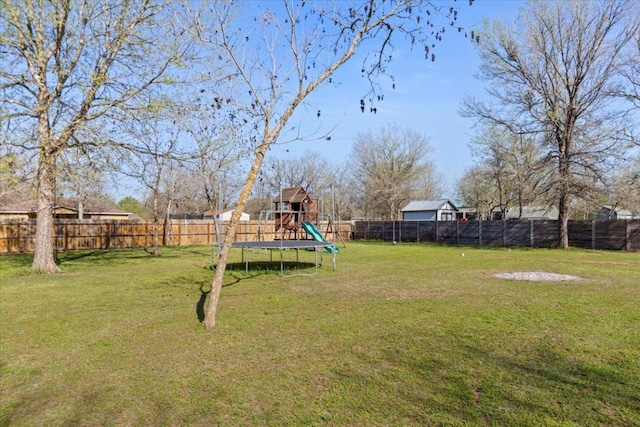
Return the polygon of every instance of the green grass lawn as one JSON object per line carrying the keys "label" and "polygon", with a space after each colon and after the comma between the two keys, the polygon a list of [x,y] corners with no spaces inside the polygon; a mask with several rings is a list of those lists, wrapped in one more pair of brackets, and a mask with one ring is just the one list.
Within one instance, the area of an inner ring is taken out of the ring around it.
{"label": "green grass lawn", "polygon": [[[640,426],[640,254],[594,251],[463,248],[411,244],[349,243],[338,256],[337,271],[332,271],[329,253],[316,276],[280,277],[264,251],[251,252],[252,268],[247,276],[235,249],[221,297],[216,329],[208,333],[201,325],[202,308],[213,276],[210,247],[164,248],[156,259],[141,250],[61,253],[59,257],[62,273],[51,275],[32,274],[29,256],[0,256],[0,425],[31,426],[81,425],[226,426],[256,425],[407,426],[457,425]],[[580,282],[521,282],[495,279],[493,273],[511,271],[543,271],[581,276]],[[301,251],[299,264],[288,263],[288,273],[312,271],[313,253]],[[284,258],[294,262],[296,253],[289,251]]]}

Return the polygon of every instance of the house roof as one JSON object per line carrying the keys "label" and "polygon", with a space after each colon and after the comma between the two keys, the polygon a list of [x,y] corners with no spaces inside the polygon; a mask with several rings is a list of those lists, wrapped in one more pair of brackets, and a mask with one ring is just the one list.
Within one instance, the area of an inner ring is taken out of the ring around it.
{"label": "house roof", "polygon": [[612,211],[618,215],[621,215],[630,216],[634,214],[632,211],[622,207],[617,206],[614,208],[613,206],[609,205],[604,205],[600,208],[602,209],[610,212]]}
{"label": "house roof", "polygon": [[442,199],[440,200],[417,200],[409,202],[401,211],[404,212],[429,211],[436,211],[442,209],[448,202],[453,208],[457,210],[454,204],[447,199]]}
{"label": "house roof", "polygon": [[[23,214],[34,213],[37,211],[37,200],[27,200],[0,207],[0,212],[5,213]],[[108,206],[100,204],[92,204],[90,203],[84,206],[84,212],[94,214],[110,214],[131,215],[131,213]],[[61,210],[78,211],[78,205],[77,201],[65,200],[55,206],[53,210]]]}
{"label": "house roof", "polygon": [[[558,215],[557,207],[553,206],[523,206],[521,218],[527,219],[540,218],[557,219]],[[519,207],[513,207],[508,210],[506,217],[508,219],[517,219],[520,217],[519,212]]]}

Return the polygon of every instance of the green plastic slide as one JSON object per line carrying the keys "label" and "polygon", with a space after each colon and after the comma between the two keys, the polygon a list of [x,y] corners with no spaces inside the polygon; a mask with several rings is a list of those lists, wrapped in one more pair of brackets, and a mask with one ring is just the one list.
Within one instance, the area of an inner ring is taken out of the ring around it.
{"label": "green plastic slide", "polygon": [[[314,225],[309,221],[302,221],[301,224],[303,228],[308,234],[312,236],[313,239],[317,241],[324,242],[324,238]],[[338,247],[334,246],[324,246],[328,253],[339,253],[340,251]]]}

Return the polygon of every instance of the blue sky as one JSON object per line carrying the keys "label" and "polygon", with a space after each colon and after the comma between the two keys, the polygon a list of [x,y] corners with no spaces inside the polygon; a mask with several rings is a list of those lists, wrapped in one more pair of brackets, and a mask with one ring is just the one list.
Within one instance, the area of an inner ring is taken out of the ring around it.
{"label": "blue sky", "polygon": [[[425,60],[423,51],[408,51],[408,46],[402,46],[394,54],[394,61],[388,71],[395,76],[396,88],[392,90],[390,81],[383,81],[384,101],[378,104],[377,114],[360,112],[360,100],[369,90],[368,81],[360,75],[362,62],[356,57],[339,69],[334,78],[340,85],[323,85],[308,98],[309,108],[300,107],[286,128],[295,126],[301,129],[303,134],[318,130],[317,135],[331,131],[331,140],[315,139],[273,146],[268,156],[283,158],[298,157],[311,150],[332,163],[344,164],[350,153],[353,140],[358,132],[373,130],[392,123],[421,133],[430,139],[433,150],[432,159],[437,169],[446,179],[450,188],[445,197],[453,198],[456,179],[474,163],[468,144],[474,132],[472,120],[460,117],[458,112],[465,95],[483,96],[483,82],[473,77],[478,73],[480,62],[474,46],[463,34],[452,29],[446,32],[443,40],[435,46],[436,61]],[[508,19],[517,16],[518,8],[524,5],[524,0],[475,0],[471,7],[466,0],[458,0],[459,14],[457,24],[469,29],[480,29],[485,19]],[[242,2],[247,17],[264,8],[278,7],[279,2],[254,0]],[[114,189],[116,201],[132,192],[141,197],[135,185],[125,180],[118,189]],[[316,116],[318,109],[322,111],[320,118]]]}
{"label": "blue sky", "polygon": [[[367,92],[368,83],[360,74],[361,62],[355,59],[340,70],[337,77],[341,84],[337,87],[323,87],[310,97],[313,107],[306,111],[299,111],[293,119],[293,124],[307,124],[311,130],[321,126],[322,131],[333,130],[331,140],[299,141],[289,144],[273,147],[270,154],[278,157],[299,156],[308,150],[313,150],[331,162],[342,163],[349,155],[353,139],[358,132],[378,128],[391,122],[418,131],[430,138],[434,150],[432,159],[452,187],[456,180],[473,162],[468,143],[473,132],[473,121],[459,116],[458,111],[465,95],[483,96],[483,82],[474,77],[479,70],[479,59],[474,47],[462,32],[448,31],[443,40],[435,47],[436,61],[425,60],[423,52],[399,51],[389,72],[396,77],[396,89],[385,88],[383,101],[379,106],[377,114],[361,113],[358,100]],[[466,1],[460,1],[459,23],[467,28],[480,28],[485,19],[514,18],[523,2],[514,0],[477,0],[469,8]],[[316,117],[317,108],[321,110],[321,118]]]}

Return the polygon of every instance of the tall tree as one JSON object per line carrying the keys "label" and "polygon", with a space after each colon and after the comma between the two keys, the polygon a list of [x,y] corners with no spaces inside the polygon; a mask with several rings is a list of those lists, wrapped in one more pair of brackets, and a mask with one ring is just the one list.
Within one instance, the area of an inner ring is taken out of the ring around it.
{"label": "tall tree", "polygon": [[291,128],[289,122],[292,116],[312,93],[325,83],[330,84],[335,72],[359,52],[366,56],[362,68],[362,74],[374,82],[376,76],[384,73],[386,64],[391,61],[395,42],[406,41],[428,52],[433,42],[441,37],[445,30],[434,16],[442,17],[447,24],[455,21],[457,10],[447,4],[416,0],[400,0],[389,2],[367,1],[341,2],[329,5],[323,2],[302,1],[298,5],[288,1],[280,3],[268,3],[268,8],[258,10],[252,15],[238,12],[236,8],[246,6],[250,3],[220,3],[213,5],[211,19],[202,19],[207,10],[198,10],[199,21],[191,27],[199,34],[202,41],[215,47],[216,53],[228,66],[226,75],[236,88],[232,97],[216,95],[213,103],[222,111],[229,111],[232,119],[240,126],[246,125],[247,137],[253,144],[253,158],[246,182],[239,196],[236,209],[225,235],[206,309],[204,323],[207,328],[213,328],[228,257],[239,220],[262,166],[265,155],[271,145],[286,138]]}
{"label": "tall tree", "polygon": [[621,78],[617,67],[625,57],[624,53],[639,30],[637,2],[612,0],[597,2],[571,1],[529,1],[513,25],[504,25],[496,21],[483,38],[479,48],[482,61],[481,76],[491,82],[487,92],[492,102],[488,104],[474,99],[466,99],[462,114],[487,122],[507,127],[517,134],[533,134],[548,158],[554,160],[555,170],[551,183],[559,211],[559,236],[562,247],[568,247],[568,223],[572,198],[577,198],[605,176],[608,157],[625,151],[623,134],[629,126],[629,117],[625,108],[613,102],[610,96],[619,86]]}
{"label": "tall tree", "polygon": [[349,165],[353,176],[354,188],[359,188],[360,199],[364,206],[364,211],[377,218],[397,220],[400,214],[400,209],[418,194],[429,198],[440,196],[437,188],[424,188],[426,183],[434,182],[435,169],[428,157],[432,149],[427,138],[417,132],[407,129],[402,129],[394,125],[389,125],[377,130],[358,133],[353,144]]}
{"label": "tall tree", "polygon": [[242,179],[242,169],[249,152],[248,145],[241,137],[241,133],[236,131],[235,127],[226,120],[217,120],[216,115],[206,108],[200,108],[195,111],[183,112],[179,125],[186,131],[190,143],[193,147],[191,156],[186,164],[194,174],[194,185],[190,186],[192,197],[197,197],[203,201],[209,210],[213,212],[220,207],[227,207],[231,205],[243,184]]}
{"label": "tall tree", "polygon": [[[48,272],[56,271],[51,233],[56,182],[56,165],[61,152],[88,139],[73,139],[76,133],[87,128],[88,123],[102,121],[102,125],[93,128],[103,130],[110,128],[114,117],[135,107],[140,95],[171,81],[169,73],[180,61],[185,48],[182,37],[172,24],[171,14],[165,12],[168,2],[151,0],[138,1],[122,0],[58,0],[44,1],[22,0],[0,0],[0,48],[3,66],[0,70],[0,121],[9,121],[8,127],[16,137],[11,142],[38,152],[37,185],[38,206],[35,250],[32,269]],[[90,143],[97,144],[108,139],[105,134],[94,136]]]}
{"label": "tall tree", "polygon": [[328,189],[331,175],[330,164],[320,153],[313,151],[307,151],[298,156],[276,157],[271,157],[266,160],[264,166],[261,171],[260,177],[264,183],[268,186],[269,190],[272,195],[278,194],[281,188],[302,186],[310,194],[314,194],[318,195]]}
{"label": "tall tree", "polygon": [[145,114],[128,121],[127,131],[130,140],[121,155],[120,168],[121,173],[137,180],[149,193],[153,221],[152,254],[159,255],[159,232],[161,215],[165,217],[165,231],[178,188],[177,170],[181,165],[181,160],[188,156],[183,150],[181,142],[181,128],[174,126],[172,121],[162,115],[167,112],[163,110]]}
{"label": "tall tree", "polygon": [[519,215],[522,215],[524,206],[537,200],[540,195],[546,191],[545,181],[548,177],[548,163],[536,141],[530,135],[516,134],[503,126],[492,125],[483,127],[479,134],[475,136],[471,144],[475,157],[481,166],[482,174],[475,174],[475,178],[480,178],[485,180],[491,191],[485,193],[485,205],[491,207],[489,217],[492,218],[495,212],[499,211],[501,218],[505,218],[508,211],[513,207],[518,207]]}

